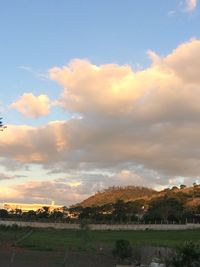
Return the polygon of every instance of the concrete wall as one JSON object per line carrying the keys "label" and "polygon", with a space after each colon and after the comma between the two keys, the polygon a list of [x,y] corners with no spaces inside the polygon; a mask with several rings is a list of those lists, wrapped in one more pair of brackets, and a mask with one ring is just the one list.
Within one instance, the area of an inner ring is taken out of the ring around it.
{"label": "concrete wall", "polygon": [[[91,224],[89,226],[91,230],[179,230],[196,229],[200,229],[200,224],[187,224],[183,225],[173,224],[146,224],[144,225],[140,224],[136,225],[132,224],[126,225],[117,225],[97,224]],[[44,228],[67,229],[75,229],[73,230],[80,229],[80,228],[79,224],[59,223],[55,223],[47,222],[49,223],[41,222],[34,222],[14,221],[6,221],[2,220],[1,222],[0,220],[0,225],[11,226],[15,224],[21,227],[25,227]]]}
{"label": "concrete wall", "polygon": [[146,224],[144,225],[140,224],[136,225],[132,224],[128,225],[106,225],[101,224],[97,225],[90,225],[91,229],[94,230],[177,230],[196,229],[200,229],[200,224],[188,224],[184,225],[170,224]]}

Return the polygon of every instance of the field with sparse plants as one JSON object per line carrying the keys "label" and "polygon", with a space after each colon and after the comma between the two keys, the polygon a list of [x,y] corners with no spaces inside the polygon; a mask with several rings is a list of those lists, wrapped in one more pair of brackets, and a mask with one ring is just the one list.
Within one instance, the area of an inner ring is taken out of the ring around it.
{"label": "field with sparse plants", "polygon": [[154,247],[175,247],[180,245],[189,240],[196,241],[200,240],[200,230],[170,231],[92,231],[88,229],[84,230],[66,230],[44,229],[37,229],[13,227],[0,227],[0,255],[1,259],[0,266],[4,267],[8,266],[12,267],[39,266],[43,267],[47,266],[51,267],[58,266],[68,266],[79,267],[94,266],[94,261],[96,267],[101,266],[98,262],[103,262],[105,267],[114,266],[115,260],[112,255],[112,251],[115,241],[121,239],[129,240],[133,247],[151,246]]}

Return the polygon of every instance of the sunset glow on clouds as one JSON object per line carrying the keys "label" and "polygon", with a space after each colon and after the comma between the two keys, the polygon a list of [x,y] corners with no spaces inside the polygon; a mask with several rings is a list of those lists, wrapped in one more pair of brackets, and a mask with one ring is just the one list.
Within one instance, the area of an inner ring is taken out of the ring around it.
{"label": "sunset glow on clouds", "polygon": [[50,112],[50,101],[47,95],[41,94],[43,95],[35,96],[31,93],[24,93],[17,101],[11,104],[11,108],[13,108],[17,110],[24,115],[24,116],[33,118],[37,118],[41,116],[45,116],[49,114]]}
{"label": "sunset glow on clouds", "polygon": [[[133,63],[129,61],[122,63],[115,60],[108,60],[98,63],[89,57],[72,57],[66,62],[65,57],[61,55],[62,64],[51,63],[45,71],[48,75],[48,79],[40,81],[40,87],[28,91],[20,89],[14,96],[5,100],[3,117],[8,117],[8,128],[1,133],[0,144],[0,163],[1,201],[46,202],[53,200],[64,205],[73,204],[78,202],[99,190],[114,185],[144,185],[158,189],[183,183],[190,185],[195,181],[199,181],[200,165],[199,149],[200,145],[200,74],[200,39],[192,36],[185,41],[175,45],[166,53],[161,53],[149,45],[143,53],[147,61],[142,68],[135,68],[138,62]],[[191,11],[197,8],[197,1],[186,1],[187,10]],[[36,82],[28,76],[27,81],[32,81],[34,87]],[[17,85],[25,84],[25,77]]]}

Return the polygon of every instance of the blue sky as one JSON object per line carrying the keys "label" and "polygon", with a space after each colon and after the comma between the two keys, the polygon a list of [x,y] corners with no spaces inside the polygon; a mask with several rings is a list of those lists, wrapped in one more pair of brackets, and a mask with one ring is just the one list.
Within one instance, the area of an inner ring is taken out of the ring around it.
{"label": "blue sky", "polygon": [[[2,156],[1,167],[3,200],[40,202],[51,200],[43,189],[43,182],[47,183],[55,194],[52,198],[59,202],[71,203],[71,195],[78,201],[100,189],[115,184],[141,184],[145,181],[155,188],[160,188],[184,182],[190,184],[194,181],[198,181],[198,158],[192,144],[186,140],[182,148],[178,142],[173,141],[165,148],[177,163],[176,167],[156,150],[161,146],[158,140],[162,139],[163,144],[166,139],[162,133],[136,141],[145,152],[143,156],[135,146],[127,153],[126,139],[136,138],[134,134],[139,131],[137,136],[156,128],[164,122],[155,120],[149,124],[149,116],[141,117],[138,112],[144,113],[147,105],[157,106],[155,98],[147,99],[152,93],[150,88],[142,93],[142,88],[135,90],[141,83],[140,75],[153,83],[155,88],[162,88],[161,92],[166,89],[160,79],[170,72],[177,76],[173,99],[167,102],[165,111],[158,108],[156,118],[162,115],[167,109],[174,110],[174,117],[178,117],[176,123],[166,112],[165,123],[175,123],[177,128],[180,122],[188,123],[187,129],[200,126],[197,121],[194,127],[193,118],[199,115],[191,113],[190,107],[185,107],[186,113],[174,102],[183,97],[178,94],[181,71],[177,66],[188,62],[188,69],[196,69],[198,65],[193,54],[198,50],[200,11],[199,1],[191,0],[146,1],[120,0],[99,1],[79,0],[67,1],[46,0],[42,1],[2,0],[0,4],[0,56],[1,60],[0,69],[1,74],[0,86],[1,108],[5,123],[9,125],[8,129],[2,134],[0,148]],[[133,109],[132,104],[139,97],[135,107],[147,100],[144,105],[131,114],[122,115],[121,111],[130,105],[129,111]],[[188,100],[188,90],[191,91],[191,101],[195,95],[198,100],[198,90],[189,83],[183,94]],[[191,164],[186,171],[179,168],[179,161],[187,159]],[[13,141],[14,135],[24,136],[24,142],[34,142],[25,146],[21,140]],[[115,138],[120,145],[120,149],[111,142],[117,130],[120,134]],[[129,86],[126,76],[131,80],[136,72],[137,81]],[[188,141],[191,137],[183,128],[181,133]],[[102,70],[102,74],[93,77],[93,69]],[[122,150],[126,152],[121,158],[112,156]],[[185,82],[185,77],[190,74],[190,70],[185,70],[181,79]],[[116,84],[120,84],[116,96],[112,91]],[[147,53],[152,50],[160,60],[155,62],[155,57]],[[151,161],[157,157],[162,157],[158,165]],[[185,148],[184,154],[189,156],[182,159],[180,150]],[[165,79],[166,85],[171,84],[171,76]],[[159,101],[169,97],[169,93],[165,93]],[[42,152],[38,149],[49,140]],[[44,156],[45,153],[55,154],[55,157]],[[109,163],[102,160],[109,154]],[[117,118],[111,118],[110,114],[118,114]],[[130,130],[126,121],[134,126]],[[54,151],[55,140],[59,145]],[[176,140],[178,133],[174,134],[172,139]],[[152,146],[143,149],[147,143]],[[195,172],[189,172],[193,165]],[[72,136],[78,139],[77,145]],[[62,72],[64,66],[69,69]],[[61,131],[57,137],[57,128]],[[35,137],[29,139],[29,133]],[[192,58],[185,58],[186,53]],[[52,151],[47,145],[52,144]],[[81,134],[80,142],[77,132]],[[100,142],[101,146],[97,147],[96,143]],[[79,59],[71,65],[74,59]],[[57,71],[51,71],[57,66]],[[112,80],[106,80],[112,75]],[[102,93],[106,101],[102,100]],[[62,191],[65,196],[60,197]],[[98,84],[93,83],[94,78]],[[91,142],[87,143],[90,136]],[[20,174],[24,179],[19,179]],[[123,126],[125,130],[120,132]]]}
{"label": "blue sky", "polygon": [[[45,74],[47,70],[53,66],[63,66],[72,59],[77,58],[89,59],[96,64],[110,63],[129,64],[135,67],[141,66],[141,68],[151,63],[146,54],[147,49],[155,50],[158,54],[164,55],[168,53],[181,43],[186,41],[193,37],[199,38],[199,7],[197,6],[196,10],[188,14],[179,10],[180,1],[162,1],[157,0],[151,1],[134,1],[130,0],[122,1],[90,1],[86,0],[64,1],[1,1],[0,18],[1,44],[0,55],[2,64],[0,69],[3,74],[1,81],[1,93],[5,90],[11,94],[1,94],[1,98],[8,103],[17,97],[24,91],[31,90],[37,93],[46,92],[53,97],[60,91],[55,85],[34,75],[33,71]],[[33,72],[26,72],[22,67],[30,67]],[[168,15],[171,10],[176,10],[176,14],[172,16]]]}

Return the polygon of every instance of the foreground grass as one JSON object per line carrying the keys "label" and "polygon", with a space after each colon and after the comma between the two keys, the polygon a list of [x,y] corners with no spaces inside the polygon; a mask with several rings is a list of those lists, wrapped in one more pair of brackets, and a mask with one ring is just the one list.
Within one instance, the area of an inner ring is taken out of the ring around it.
{"label": "foreground grass", "polygon": [[21,239],[30,230],[24,228],[18,229],[0,229],[0,243],[13,242],[13,243],[19,240],[21,240],[16,244],[22,247],[27,248],[38,250],[57,250],[69,248],[74,249],[81,249],[96,248],[100,246],[113,247],[116,240],[121,239],[125,239],[130,241],[134,245],[147,245],[167,247],[174,247],[183,244],[183,242],[189,240],[196,241],[200,240],[200,230],[191,230],[169,231],[95,231],[85,230],[87,231],[79,230],[66,230],[44,229],[33,229],[32,234],[27,236],[25,239]]}

